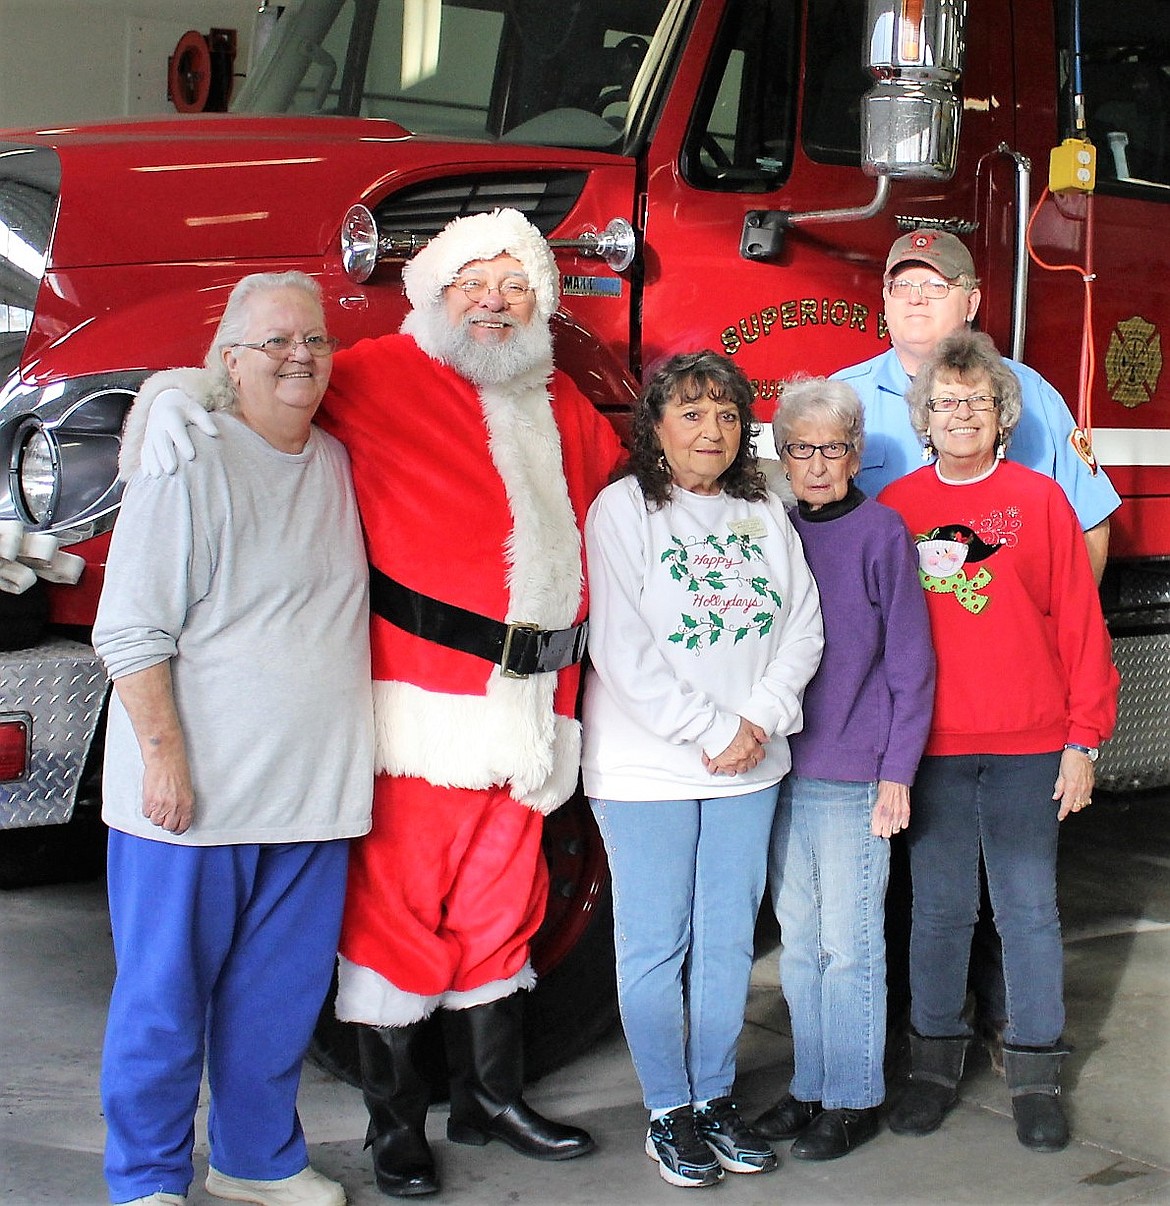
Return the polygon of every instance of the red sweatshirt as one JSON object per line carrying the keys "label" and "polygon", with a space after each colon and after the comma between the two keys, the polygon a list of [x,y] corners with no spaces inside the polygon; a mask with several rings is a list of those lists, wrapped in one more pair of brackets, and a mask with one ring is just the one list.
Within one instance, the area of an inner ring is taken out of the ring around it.
{"label": "red sweatshirt", "polygon": [[879,500],[902,514],[916,541],[937,659],[937,690],[927,755],[1038,753],[1059,750],[1067,741],[1093,747],[1110,736],[1115,722],[1119,679],[1080,526],[1062,490],[1050,478],[1004,460],[983,480],[960,484],[944,484],[929,465],[886,487]]}

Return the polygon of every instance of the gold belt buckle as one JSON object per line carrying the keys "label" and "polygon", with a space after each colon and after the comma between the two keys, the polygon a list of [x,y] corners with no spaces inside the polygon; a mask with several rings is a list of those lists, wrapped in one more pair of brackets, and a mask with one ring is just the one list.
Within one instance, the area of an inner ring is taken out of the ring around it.
{"label": "gold belt buckle", "polygon": [[519,631],[537,633],[541,630],[539,625],[522,622],[516,622],[507,624],[507,628],[500,660],[502,677],[514,679],[527,679],[531,674],[518,672],[508,669],[511,647],[514,634]]}

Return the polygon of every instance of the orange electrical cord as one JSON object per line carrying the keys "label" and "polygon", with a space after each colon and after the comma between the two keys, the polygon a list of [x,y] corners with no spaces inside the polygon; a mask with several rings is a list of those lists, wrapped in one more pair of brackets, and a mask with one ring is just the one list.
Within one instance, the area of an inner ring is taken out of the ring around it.
{"label": "orange electrical cord", "polygon": [[[1076,415],[1078,429],[1083,432],[1087,442],[1091,442],[1092,422],[1092,385],[1095,368],[1093,333],[1092,286],[1095,279],[1093,268],[1093,197],[1091,193],[1086,196],[1085,225],[1085,265],[1065,264],[1050,264],[1041,259],[1034,249],[1032,241],[1032,228],[1041,208],[1050,195],[1050,190],[1046,185],[1033,209],[1026,228],[1026,248],[1032,261],[1045,270],[1077,272],[1081,277],[1084,287],[1083,318]],[[1061,215],[1068,220],[1073,220],[1066,214]]]}

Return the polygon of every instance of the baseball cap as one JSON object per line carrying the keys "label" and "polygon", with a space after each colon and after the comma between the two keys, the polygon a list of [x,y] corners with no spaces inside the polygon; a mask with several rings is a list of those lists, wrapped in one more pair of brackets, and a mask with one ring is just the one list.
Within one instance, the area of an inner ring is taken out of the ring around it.
{"label": "baseball cap", "polygon": [[900,237],[893,243],[887,259],[885,271],[887,277],[904,264],[915,262],[924,263],[938,271],[945,279],[952,281],[963,275],[976,279],[976,274],[973,260],[967,247],[954,235],[947,232],[929,229],[918,229]]}

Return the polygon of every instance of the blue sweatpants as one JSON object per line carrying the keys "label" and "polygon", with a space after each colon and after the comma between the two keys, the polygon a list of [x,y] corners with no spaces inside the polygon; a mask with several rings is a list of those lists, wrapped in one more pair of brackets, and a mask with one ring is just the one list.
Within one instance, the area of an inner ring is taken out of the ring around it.
{"label": "blue sweatpants", "polygon": [[309,1161],[296,1106],[302,1061],[330,981],[339,932],[348,854],[348,841],[194,847],[141,838],[111,830],[109,839],[108,890],[117,972],[107,1020],[100,1085],[107,1126],[105,1169],[111,1202],[122,1203],[157,1192],[186,1194],[193,1179],[194,1120],[206,1054],[210,1090],[209,1133],[212,1166],[231,1176],[268,1180],[296,1175]]}

